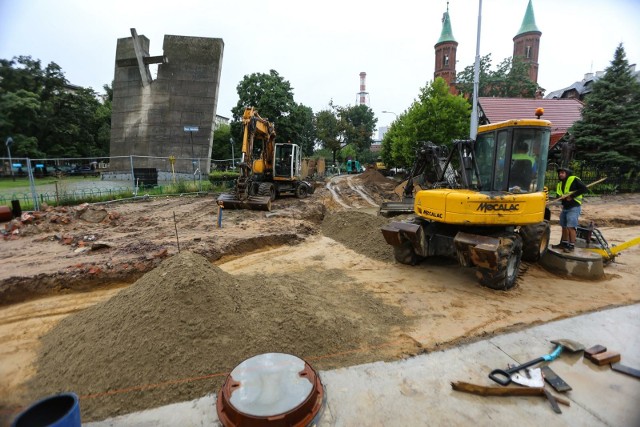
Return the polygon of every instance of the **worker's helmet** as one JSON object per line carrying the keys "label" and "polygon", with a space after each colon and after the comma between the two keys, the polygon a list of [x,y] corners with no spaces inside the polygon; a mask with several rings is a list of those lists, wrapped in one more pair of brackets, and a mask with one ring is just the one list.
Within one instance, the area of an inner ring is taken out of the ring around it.
{"label": "worker's helmet", "polygon": [[566,175],[570,175],[572,174],[572,170],[568,167],[561,167],[563,166],[557,168],[557,170],[558,174],[560,171],[564,171],[568,174]]}

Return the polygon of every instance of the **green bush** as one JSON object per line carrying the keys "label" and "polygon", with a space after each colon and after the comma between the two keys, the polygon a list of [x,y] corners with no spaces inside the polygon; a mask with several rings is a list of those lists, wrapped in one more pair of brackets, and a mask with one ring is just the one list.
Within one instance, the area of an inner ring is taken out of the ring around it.
{"label": "green bush", "polygon": [[240,176],[240,172],[228,171],[214,171],[208,174],[208,178],[210,182],[216,184],[222,181],[234,181]]}

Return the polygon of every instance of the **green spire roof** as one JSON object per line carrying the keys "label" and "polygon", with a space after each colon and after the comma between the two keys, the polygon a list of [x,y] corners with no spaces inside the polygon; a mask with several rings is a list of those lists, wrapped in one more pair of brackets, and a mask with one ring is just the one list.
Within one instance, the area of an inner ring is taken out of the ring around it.
{"label": "green spire roof", "polygon": [[449,19],[448,7],[447,10],[443,15],[442,23],[443,23],[441,35],[439,39],[436,44],[444,42],[455,42],[455,40],[452,32],[450,18]]}
{"label": "green spire roof", "polygon": [[529,1],[526,12],[520,28],[517,35],[519,35],[530,32],[540,32],[536,25],[534,13],[532,5],[532,0]]}

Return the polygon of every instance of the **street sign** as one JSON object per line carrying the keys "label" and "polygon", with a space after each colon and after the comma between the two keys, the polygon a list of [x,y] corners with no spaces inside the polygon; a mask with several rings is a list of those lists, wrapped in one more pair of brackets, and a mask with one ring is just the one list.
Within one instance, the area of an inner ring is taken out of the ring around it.
{"label": "street sign", "polygon": [[184,126],[184,132],[198,132],[199,128],[198,126]]}

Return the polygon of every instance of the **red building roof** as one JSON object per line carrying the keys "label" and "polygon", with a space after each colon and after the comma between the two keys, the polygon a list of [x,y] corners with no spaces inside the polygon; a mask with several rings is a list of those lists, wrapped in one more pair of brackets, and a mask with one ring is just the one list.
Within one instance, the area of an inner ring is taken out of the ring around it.
{"label": "red building roof", "polygon": [[551,146],[553,147],[562,137],[573,124],[581,118],[582,102],[576,99],[539,99],[507,98],[479,97],[479,106],[481,122],[485,119],[490,123],[494,123],[512,119],[535,118],[535,109],[541,106],[544,110],[544,114],[541,118],[551,121],[552,127]]}

